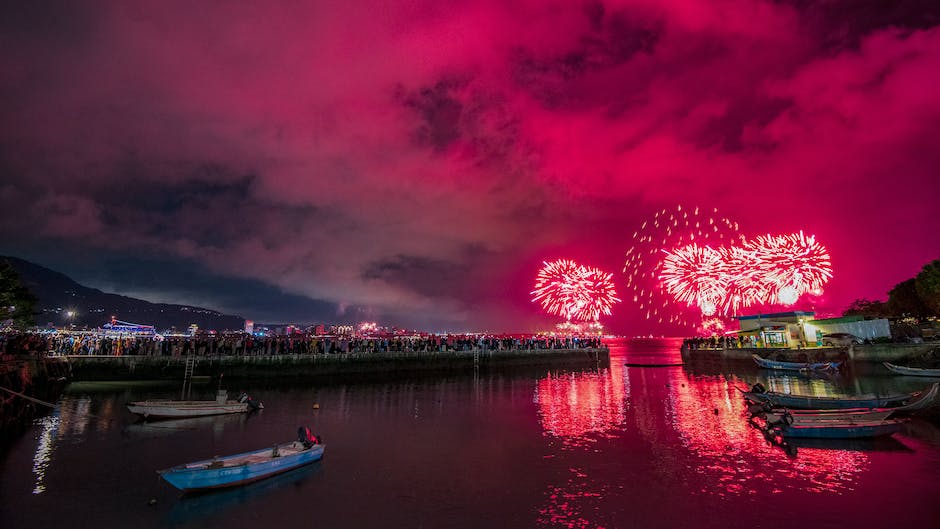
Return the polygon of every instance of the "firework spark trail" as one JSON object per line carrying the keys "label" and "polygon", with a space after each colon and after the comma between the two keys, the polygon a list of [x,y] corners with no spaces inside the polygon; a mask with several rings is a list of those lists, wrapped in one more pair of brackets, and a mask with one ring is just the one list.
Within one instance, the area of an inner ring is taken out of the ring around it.
{"label": "firework spark trail", "polygon": [[[627,276],[626,288],[633,294],[629,297],[638,309],[651,321],[690,326],[696,323],[697,315],[686,309],[684,303],[670,303],[670,296],[659,296],[665,288],[659,278],[664,270],[663,250],[680,248],[692,243],[713,248],[740,243],[744,239],[738,232],[738,223],[720,215],[717,208],[684,207],[679,205],[673,208],[662,209],[646,220],[632,236],[632,247],[627,251],[623,271]],[[702,300],[697,300],[691,305],[700,306]],[[724,301],[716,298],[713,302]]]}
{"label": "firework spark trail", "polygon": [[580,265],[571,260],[563,259],[545,263],[537,276],[534,290],[530,293],[534,295],[533,301],[538,301],[548,313],[562,316],[568,321],[597,321],[602,314],[610,315],[611,307],[620,300],[617,296],[611,274],[598,269]]}

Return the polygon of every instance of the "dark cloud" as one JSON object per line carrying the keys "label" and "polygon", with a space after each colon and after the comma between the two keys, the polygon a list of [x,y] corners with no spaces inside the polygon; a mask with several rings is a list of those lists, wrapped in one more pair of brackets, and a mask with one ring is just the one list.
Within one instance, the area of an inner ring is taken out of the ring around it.
{"label": "dark cloud", "polygon": [[[5,50],[0,66],[0,252],[42,258],[41,264],[68,272],[75,262],[95,262],[102,275],[86,276],[120,291],[178,296],[258,320],[295,306],[298,317],[373,317],[403,324],[517,329],[539,321],[538,309],[527,298],[541,260],[572,256],[617,272],[631,234],[653,211],[682,202],[718,207],[753,233],[806,229],[830,246],[838,270],[824,301],[835,311],[856,296],[878,297],[936,255],[937,201],[935,136],[940,126],[940,32],[936,2],[593,1],[549,6],[541,2],[414,3],[391,6],[365,1],[327,7],[318,2],[274,3],[5,3],[0,14],[0,42]],[[609,323],[618,332],[643,332],[648,324],[615,312]],[[894,258],[886,265],[870,257],[888,253]]]}

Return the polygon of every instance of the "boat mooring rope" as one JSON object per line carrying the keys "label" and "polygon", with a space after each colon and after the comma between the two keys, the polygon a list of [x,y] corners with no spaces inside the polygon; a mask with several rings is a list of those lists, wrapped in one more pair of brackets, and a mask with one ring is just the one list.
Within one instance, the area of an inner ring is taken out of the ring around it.
{"label": "boat mooring rope", "polygon": [[[56,404],[41,400],[13,390],[0,386],[0,390],[2,390],[30,401],[55,409],[57,406]],[[85,415],[99,419],[109,421],[115,420],[114,418],[104,417],[90,413],[85,412]]]}
{"label": "boat mooring rope", "polygon": [[[14,395],[36,403],[42,405],[55,409],[57,406],[56,404],[41,400],[13,390],[0,386],[0,389]],[[180,430],[194,430],[197,428],[191,427],[168,426],[145,423],[143,425],[150,428]],[[85,415],[102,420],[113,421],[117,420],[116,418],[104,417],[86,412]]]}
{"label": "boat mooring rope", "polygon": [[51,408],[55,408],[56,404],[51,403],[38,399],[29,396],[19,392],[14,391],[10,389],[0,386],[0,390],[2,390],[12,394],[28,400]]}

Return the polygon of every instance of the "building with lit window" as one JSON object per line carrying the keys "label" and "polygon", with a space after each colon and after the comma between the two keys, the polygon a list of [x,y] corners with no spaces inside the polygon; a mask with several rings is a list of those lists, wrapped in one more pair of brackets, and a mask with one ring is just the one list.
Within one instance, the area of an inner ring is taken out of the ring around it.
{"label": "building with lit window", "polygon": [[862,316],[851,316],[816,320],[814,312],[793,311],[787,312],[739,316],[734,317],[739,321],[740,330],[736,333],[740,341],[747,347],[792,348],[822,346],[826,335],[834,333],[846,333],[857,337],[861,340],[872,339],[891,336],[888,319],[866,319]]}

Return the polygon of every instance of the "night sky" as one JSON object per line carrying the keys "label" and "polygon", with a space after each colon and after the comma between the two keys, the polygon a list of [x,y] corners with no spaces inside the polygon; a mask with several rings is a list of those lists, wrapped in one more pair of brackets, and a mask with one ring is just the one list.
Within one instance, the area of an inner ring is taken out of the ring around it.
{"label": "night sky", "polygon": [[[940,253],[940,2],[689,0],[482,2],[89,2],[3,1],[0,18],[0,251],[58,270],[89,286],[155,301],[196,304],[262,321],[362,321],[432,330],[531,331],[554,324],[530,298],[540,263],[565,257],[612,272],[619,285],[630,237],[654,212],[679,205],[717,208],[749,235],[806,231],[829,248],[834,276],[823,295],[797,307],[837,315],[854,298],[880,298]],[[675,333],[646,321],[624,295],[604,322],[611,331],[626,334]]]}

